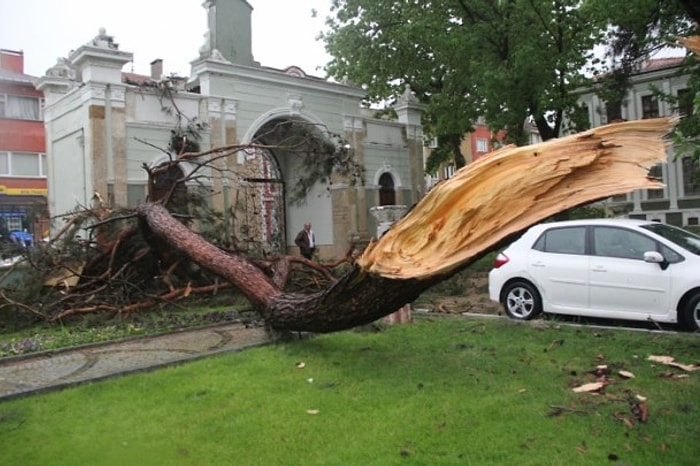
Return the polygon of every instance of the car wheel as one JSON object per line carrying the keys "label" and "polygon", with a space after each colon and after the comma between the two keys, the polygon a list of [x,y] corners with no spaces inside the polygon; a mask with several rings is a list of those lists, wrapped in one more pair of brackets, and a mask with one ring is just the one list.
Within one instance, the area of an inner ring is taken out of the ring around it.
{"label": "car wheel", "polygon": [[542,303],[539,293],[535,287],[528,282],[522,281],[516,281],[507,285],[502,295],[502,303],[508,316],[514,319],[521,320],[528,320],[533,318],[542,312]]}
{"label": "car wheel", "polygon": [[700,292],[697,292],[689,298],[681,311],[680,320],[682,325],[687,329],[693,331],[700,329]]}

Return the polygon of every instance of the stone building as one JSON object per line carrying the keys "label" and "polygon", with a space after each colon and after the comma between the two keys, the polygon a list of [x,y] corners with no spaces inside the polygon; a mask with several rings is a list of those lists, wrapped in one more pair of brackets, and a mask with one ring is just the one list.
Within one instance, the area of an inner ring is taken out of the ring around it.
{"label": "stone building", "polygon": [[[607,102],[602,100],[593,89],[588,89],[580,94],[578,101],[587,108],[592,128],[617,120],[632,120],[674,115],[687,115],[693,113],[693,97],[688,88],[689,75],[682,72],[682,57],[650,60],[630,78],[631,87],[619,102]],[[639,190],[629,194],[614,197],[603,202],[610,215],[661,221],[680,226],[698,226],[700,218],[700,162],[687,156],[677,157],[676,150],[671,146],[667,163],[653,167],[651,174],[664,182],[665,186],[662,190]],[[654,90],[658,90],[677,99],[677,103],[672,103],[660,98]]]}
{"label": "stone building", "polygon": [[[162,62],[154,59],[150,77],[121,72],[134,54],[119,49],[114,37],[101,30],[97,36],[58,61],[36,84],[46,97],[45,117],[48,164],[49,213],[55,218],[100,198],[114,206],[135,206],[146,198],[147,173],[142,166],[155,167],[169,160],[170,154],[158,148],[167,148],[172,129],[178,125],[177,113],[165,109],[174,106],[190,120],[203,123],[201,150],[260,141],[264,135],[271,147],[238,153],[218,160],[216,170],[204,171],[211,176],[204,186],[191,184],[187,189],[202,189],[210,194],[210,204],[222,212],[225,220],[219,227],[235,246],[253,252],[297,251],[292,241],[305,222],[312,222],[322,259],[343,256],[352,237],[368,240],[376,231],[376,222],[369,209],[384,204],[412,205],[424,195],[422,107],[408,89],[395,106],[397,121],[374,118],[362,105],[362,89],[310,76],[294,65],[282,70],[263,66],[254,60],[251,47],[251,16],[254,10],[246,0],[209,0],[204,3],[209,30],[187,77],[162,79]],[[364,168],[361,183],[353,184],[341,177],[332,178],[332,184],[316,182],[302,203],[291,202],[290,193],[304,168],[299,154],[282,147],[276,125],[295,122],[313,126],[315,137],[332,143],[338,137]],[[197,170],[197,161],[181,166],[188,173]],[[173,99],[163,99],[165,85]]]}

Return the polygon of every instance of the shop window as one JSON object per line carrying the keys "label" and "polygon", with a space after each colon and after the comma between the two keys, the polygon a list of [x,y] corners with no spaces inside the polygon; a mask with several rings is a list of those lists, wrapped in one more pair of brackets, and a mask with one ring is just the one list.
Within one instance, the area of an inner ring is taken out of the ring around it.
{"label": "shop window", "polygon": [[20,231],[24,228],[23,227],[22,217],[14,216],[10,217],[5,217],[5,224],[8,231]]}

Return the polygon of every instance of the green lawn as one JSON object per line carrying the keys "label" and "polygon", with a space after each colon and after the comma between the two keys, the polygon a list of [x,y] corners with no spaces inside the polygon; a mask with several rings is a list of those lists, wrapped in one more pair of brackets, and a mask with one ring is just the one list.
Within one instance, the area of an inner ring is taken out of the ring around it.
{"label": "green lawn", "polygon": [[[569,327],[540,322],[534,326],[503,320],[436,317],[419,317],[413,325],[393,326],[380,333],[345,332],[247,350],[141,374],[131,375],[42,395],[0,402],[0,465],[424,465],[447,464],[474,465],[687,465],[696,465],[700,456],[700,372],[689,372],[648,361],[648,355],[669,355],[684,363],[700,363],[700,336]],[[610,382],[600,394],[574,393],[572,387],[596,380],[592,372],[599,365],[608,365]],[[616,374],[622,368],[636,377],[626,380]],[[640,422],[643,408],[648,408],[648,420]]]}

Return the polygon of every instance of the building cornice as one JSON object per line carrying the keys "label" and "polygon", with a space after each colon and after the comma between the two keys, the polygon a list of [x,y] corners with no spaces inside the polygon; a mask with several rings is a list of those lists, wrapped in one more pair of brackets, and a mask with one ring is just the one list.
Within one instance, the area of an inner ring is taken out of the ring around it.
{"label": "building cornice", "polygon": [[327,81],[320,78],[294,76],[280,71],[262,67],[250,67],[242,65],[228,63],[212,59],[204,59],[192,61],[192,74],[196,80],[204,75],[210,75],[227,79],[241,79],[255,81],[266,84],[278,85],[316,92],[325,92],[360,100],[366,96],[366,92],[360,88]]}

